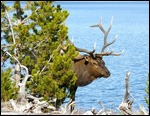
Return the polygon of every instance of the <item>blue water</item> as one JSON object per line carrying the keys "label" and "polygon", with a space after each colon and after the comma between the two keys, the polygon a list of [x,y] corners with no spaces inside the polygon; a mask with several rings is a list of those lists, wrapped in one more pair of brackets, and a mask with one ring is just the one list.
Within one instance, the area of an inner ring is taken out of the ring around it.
{"label": "blue water", "polygon": [[123,49],[125,49],[124,53],[120,56],[105,56],[104,60],[107,66],[111,73],[111,75],[108,79],[101,78],[94,81],[90,84],[86,86],[78,88],[76,94],[76,108],[79,108],[87,110],[93,107],[97,109],[103,108],[96,101],[100,100],[106,108],[118,108],[124,96],[125,92],[125,79],[126,71],[130,71],[130,77],[129,84],[130,92],[134,97],[133,109],[139,109],[139,103],[147,107],[146,102],[145,104],[144,96],[148,96],[147,95],[144,90],[147,86],[146,85],[149,69],[149,2],[55,2],[55,4],[60,4],[62,8],[67,10],[70,14],[66,20],[66,24],[68,27],[69,35],[70,39],[74,38],[74,44],[79,47],[85,48],[92,51],[95,41],[96,43],[96,52],[100,52],[103,42],[103,33],[97,28],[92,28],[88,26],[100,23],[99,22],[102,17],[102,22],[104,29],[108,29],[112,15],[113,17],[113,25],[111,30],[108,36],[108,42],[111,42],[115,37],[118,33],[118,38],[113,45],[109,47],[109,50],[115,50],[115,52],[119,52]]}
{"label": "blue water", "polygon": [[[112,15],[113,17],[113,25],[111,30],[108,36],[108,42],[111,42],[115,37],[117,33],[118,37],[114,44],[109,47],[109,50],[114,50],[115,52],[119,52],[125,49],[124,53],[120,56],[106,56],[103,58],[107,67],[111,71],[111,75],[108,79],[102,78],[98,79],[94,81],[90,84],[86,86],[78,88],[76,94],[76,108],[78,109],[87,110],[93,107],[97,109],[103,108],[98,104],[98,100],[100,100],[106,108],[114,108],[112,109],[118,108],[124,96],[125,92],[125,79],[126,71],[130,71],[131,75],[130,76],[129,84],[130,92],[134,97],[134,101],[133,106],[134,108],[139,109],[139,104],[145,105],[143,106],[147,108],[147,104],[145,103],[144,96],[148,96],[147,95],[144,90],[147,86],[146,85],[147,78],[149,71],[149,2],[71,2],[62,2],[60,1],[53,4],[60,4],[63,9],[68,11],[70,15],[68,17],[66,21],[66,25],[68,26],[68,34],[70,39],[74,38],[74,44],[79,47],[85,48],[92,51],[95,41],[96,43],[96,53],[100,52],[103,42],[103,34],[98,28],[94,28],[88,27],[92,25],[98,24],[102,17],[102,22],[104,29],[108,29]],[[9,4],[13,4],[10,1]]]}

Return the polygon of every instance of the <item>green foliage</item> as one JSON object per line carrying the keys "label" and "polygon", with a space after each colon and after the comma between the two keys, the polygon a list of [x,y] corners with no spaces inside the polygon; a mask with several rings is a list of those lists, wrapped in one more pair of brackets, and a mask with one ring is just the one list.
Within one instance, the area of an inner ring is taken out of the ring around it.
{"label": "green foliage", "polygon": [[[3,39],[10,44],[13,44],[13,46],[6,49],[9,52],[14,56],[18,58],[19,62],[23,65],[27,66],[29,70],[29,74],[33,76],[27,83],[27,89],[30,94],[42,97],[47,100],[50,98],[56,98],[63,101],[66,96],[68,95],[67,91],[70,90],[70,87],[75,85],[77,79],[71,68],[72,64],[72,59],[78,54],[73,46],[68,44],[68,28],[63,24],[69,14],[66,10],[62,10],[61,5],[54,6],[52,1],[32,1],[26,2],[26,6],[23,8],[20,1],[15,1],[13,6],[9,8],[3,3],[3,9],[1,6],[1,12],[3,15],[1,19],[2,30],[1,33],[4,33]],[[11,28],[10,23],[7,19],[6,9],[8,13],[13,13],[11,18],[13,34]],[[64,55],[60,55],[59,51],[62,46],[67,46],[67,50],[64,51]],[[15,65],[14,59],[10,58],[10,62]],[[27,13],[25,10],[32,11],[27,17]],[[13,37],[14,34],[14,39]]]}
{"label": "green foliage", "polygon": [[17,89],[15,87],[15,82],[14,82],[9,78],[12,76],[10,67],[9,69],[8,69],[5,71],[1,71],[1,100],[2,102],[9,101],[9,99],[15,99],[17,95],[17,93],[16,95]]}
{"label": "green foliage", "polygon": [[145,90],[146,94],[147,92],[148,97],[144,97],[147,105],[149,108],[149,73],[148,75],[148,79],[146,83],[147,84],[147,88]]}

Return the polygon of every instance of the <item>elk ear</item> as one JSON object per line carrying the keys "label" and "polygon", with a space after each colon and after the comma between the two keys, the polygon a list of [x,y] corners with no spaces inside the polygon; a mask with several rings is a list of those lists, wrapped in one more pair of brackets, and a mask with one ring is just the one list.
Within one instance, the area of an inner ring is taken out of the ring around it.
{"label": "elk ear", "polygon": [[82,55],[80,55],[76,56],[73,60],[74,62],[75,60],[75,62],[80,60],[84,58]]}
{"label": "elk ear", "polygon": [[100,59],[102,60],[103,58],[101,55]]}
{"label": "elk ear", "polygon": [[89,57],[87,56],[84,57],[85,61],[85,65],[87,65],[89,62]]}
{"label": "elk ear", "polygon": [[101,56],[96,58],[102,60],[104,58]]}

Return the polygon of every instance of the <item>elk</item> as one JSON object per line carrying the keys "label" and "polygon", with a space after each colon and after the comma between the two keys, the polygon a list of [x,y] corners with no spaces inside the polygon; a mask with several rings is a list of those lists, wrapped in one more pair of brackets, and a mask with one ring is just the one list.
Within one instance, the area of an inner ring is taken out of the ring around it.
{"label": "elk", "polygon": [[[94,49],[91,51],[89,51],[85,49],[79,48],[75,46],[75,47],[78,52],[83,52],[87,54],[83,55],[78,55],[74,60],[73,58],[73,63],[72,68],[73,70],[76,74],[78,79],[77,80],[75,87],[70,90],[71,98],[74,102],[75,98],[75,93],[77,89],[77,87],[84,86],[88,85],[89,84],[94,80],[98,78],[105,77],[103,78],[108,78],[110,76],[110,72],[105,65],[105,63],[102,58],[104,57],[102,56],[110,56],[108,55],[118,56],[122,54],[124,50],[123,50],[119,53],[114,53],[114,51],[104,51],[108,46],[114,43],[117,38],[117,34],[112,42],[108,43],[107,42],[107,37],[109,33],[112,26],[113,17],[112,17],[110,26],[109,27],[107,31],[106,32],[102,25],[102,20],[100,17],[100,24],[94,25],[89,27],[99,27],[99,28],[102,32],[104,35],[104,43],[100,53],[95,53],[96,44],[94,45]],[[72,45],[74,43],[70,41]]]}

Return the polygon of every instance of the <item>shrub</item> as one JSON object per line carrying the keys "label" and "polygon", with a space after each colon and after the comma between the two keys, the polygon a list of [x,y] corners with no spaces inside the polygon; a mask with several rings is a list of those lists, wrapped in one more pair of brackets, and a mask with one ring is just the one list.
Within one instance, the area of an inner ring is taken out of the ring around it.
{"label": "shrub", "polygon": [[17,94],[16,95],[17,89],[15,87],[15,82],[12,81],[10,77],[12,76],[11,71],[11,70],[9,67],[7,70],[3,71],[1,71],[1,102],[4,102],[9,100],[10,99],[15,99]]}

